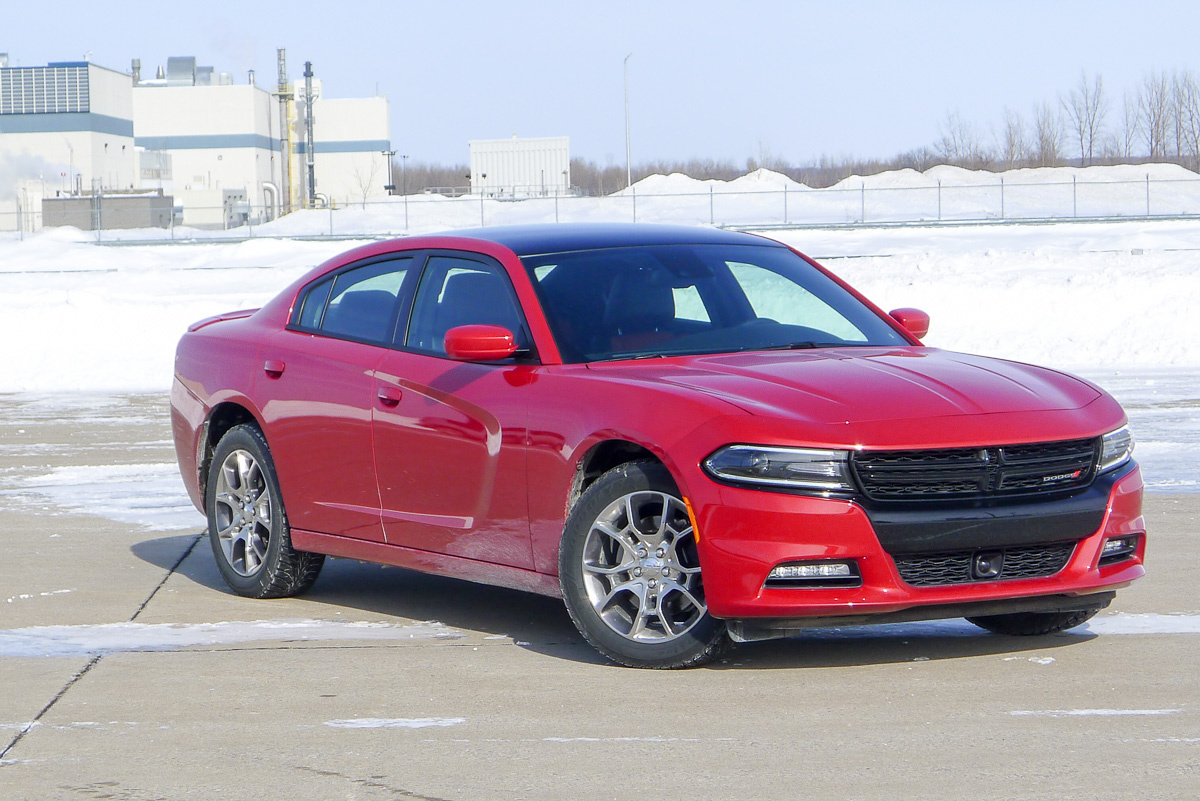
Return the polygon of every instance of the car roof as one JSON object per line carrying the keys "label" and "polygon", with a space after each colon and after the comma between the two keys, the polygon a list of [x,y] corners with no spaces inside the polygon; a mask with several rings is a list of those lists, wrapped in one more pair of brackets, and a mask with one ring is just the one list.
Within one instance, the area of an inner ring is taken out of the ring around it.
{"label": "car roof", "polygon": [[622,223],[569,223],[559,224],[501,226],[445,232],[451,236],[489,241],[511,249],[517,256],[525,256],[602,248],[659,245],[704,244],[784,246],[766,238],[739,232],[700,226]]}

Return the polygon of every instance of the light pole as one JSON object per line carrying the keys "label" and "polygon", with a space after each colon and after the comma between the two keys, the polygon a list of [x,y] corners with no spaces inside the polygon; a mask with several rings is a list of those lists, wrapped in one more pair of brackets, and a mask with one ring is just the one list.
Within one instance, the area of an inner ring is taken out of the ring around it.
{"label": "light pole", "polygon": [[405,230],[407,231],[409,226],[408,215],[408,205],[406,181],[406,162],[409,156],[405,154],[401,154],[402,164],[402,192],[404,200],[405,218]]}
{"label": "light pole", "polygon": [[632,55],[630,52],[624,59],[624,77],[625,111],[626,147],[627,175],[627,187],[631,185],[631,163],[630,130],[629,102],[628,81],[628,62]]}

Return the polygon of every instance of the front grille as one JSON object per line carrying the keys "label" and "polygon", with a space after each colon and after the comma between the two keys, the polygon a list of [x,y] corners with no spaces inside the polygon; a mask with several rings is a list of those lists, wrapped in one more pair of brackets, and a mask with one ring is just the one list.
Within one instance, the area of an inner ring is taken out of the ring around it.
{"label": "front grille", "polygon": [[[1063,569],[1074,551],[1075,543],[1054,544],[983,551],[978,550],[897,556],[892,557],[902,578],[910,586],[927,587],[977,582],[1049,577]],[[976,558],[981,553],[993,557],[997,554],[1001,555],[1001,569],[998,575],[978,579],[973,570]]]}
{"label": "front grille", "polygon": [[1050,493],[1086,487],[1092,482],[1099,439],[1080,440],[995,447],[873,452],[863,451],[852,453],[851,465],[855,476],[867,499],[880,502],[903,501],[975,500]]}

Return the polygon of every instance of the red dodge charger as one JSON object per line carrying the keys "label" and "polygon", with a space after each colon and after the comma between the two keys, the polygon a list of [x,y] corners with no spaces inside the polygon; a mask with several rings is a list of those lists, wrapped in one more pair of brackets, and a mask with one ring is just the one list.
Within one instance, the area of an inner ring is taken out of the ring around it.
{"label": "red dodge charger", "polygon": [[193,324],[178,345],[172,399],[174,435],[182,474],[194,503],[206,514],[216,563],[233,591],[257,598],[293,595],[312,586],[327,555],[368,560],[562,597],[582,636],[608,658],[633,667],[682,667],[704,663],[729,642],[788,636],[809,627],[959,617],[1004,634],[1045,634],[1080,625],[1144,572],[1143,487],[1125,414],[1111,397],[1090,383],[1052,370],[921,346],[929,318],[913,308],[884,313],[813,260],[773,240],[720,230],[652,225],[557,225],[479,229],[361,246],[318,267],[259,309],[228,313]]}

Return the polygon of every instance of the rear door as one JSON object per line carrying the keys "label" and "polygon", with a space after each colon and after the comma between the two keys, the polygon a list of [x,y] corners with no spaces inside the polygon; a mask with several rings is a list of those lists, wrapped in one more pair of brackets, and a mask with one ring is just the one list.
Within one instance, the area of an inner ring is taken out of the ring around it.
{"label": "rear door", "polygon": [[408,330],[397,335],[400,349],[387,353],[376,369],[375,452],[384,527],[388,543],[505,565],[533,568],[526,487],[526,447],[528,410],[538,367],[528,359],[484,364],[455,361],[445,356],[443,339],[447,329],[464,324],[500,324],[513,332],[519,345],[527,345],[529,337],[510,283],[499,263],[465,254],[430,254],[416,297]]}
{"label": "rear door", "polygon": [[291,526],[311,531],[383,542],[384,538],[374,463],[371,420],[375,386],[375,372],[393,339],[398,317],[406,313],[416,275],[415,258],[407,253],[354,264],[314,283],[300,295],[290,326],[265,342],[263,372],[258,381],[268,436]]}

